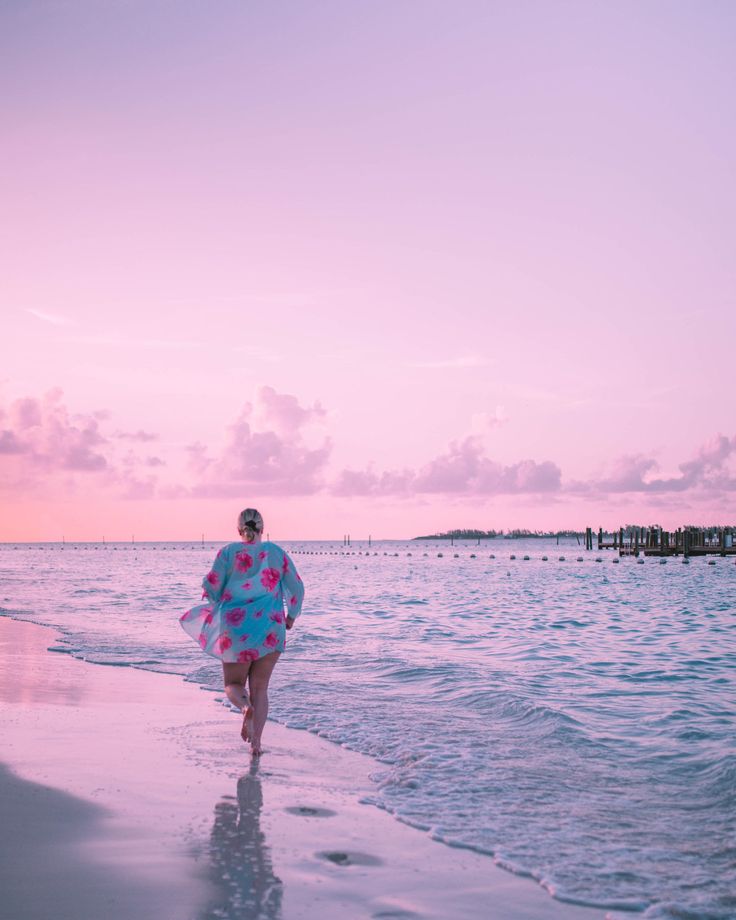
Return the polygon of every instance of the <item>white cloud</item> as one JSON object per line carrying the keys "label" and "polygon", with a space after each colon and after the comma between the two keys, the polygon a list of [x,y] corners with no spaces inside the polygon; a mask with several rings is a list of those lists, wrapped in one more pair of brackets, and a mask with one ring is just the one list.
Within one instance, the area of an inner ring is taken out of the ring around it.
{"label": "white cloud", "polygon": [[505,411],[504,406],[498,404],[492,412],[486,412],[474,413],[471,418],[471,433],[481,435],[486,433],[490,430],[501,426],[508,422],[509,418]]}
{"label": "white cloud", "polygon": [[73,325],[73,320],[67,317],[27,307],[26,312],[40,320],[49,324],[59,326],[66,326]]}

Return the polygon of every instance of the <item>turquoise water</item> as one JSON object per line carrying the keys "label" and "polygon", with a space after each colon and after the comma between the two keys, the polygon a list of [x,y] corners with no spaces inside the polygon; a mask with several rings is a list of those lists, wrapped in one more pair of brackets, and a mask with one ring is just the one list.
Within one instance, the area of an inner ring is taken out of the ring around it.
{"label": "turquoise water", "polygon": [[[307,586],[306,606],[273,679],[272,716],[288,725],[310,730],[376,758],[376,787],[372,802],[447,843],[481,850],[512,871],[533,876],[558,899],[643,912],[646,918],[736,918],[736,568],[733,559],[643,562],[583,551],[574,542],[495,540],[482,545],[384,542],[343,548],[339,543],[285,543]],[[177,616],[194,602],[218,545],[164,544],[0,546],[0,613],[59,627],[66,637],[59,649],[89,660],[177,673],[211,687],[220,686],[219,663],[206,658],[178,626]]]}

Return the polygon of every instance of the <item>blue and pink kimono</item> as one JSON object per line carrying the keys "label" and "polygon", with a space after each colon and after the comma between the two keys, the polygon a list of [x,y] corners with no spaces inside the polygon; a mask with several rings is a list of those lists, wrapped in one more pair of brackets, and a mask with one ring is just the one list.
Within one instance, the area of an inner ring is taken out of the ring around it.
{"label": "blue and pink kimono", "polygon": [[225,662],[249,662],[275,651],[283,651],[285,647],[285,616],[297,617],[300,613],[304,595],[304,586],[288,554],[274,542],[251,543],[235,542],[224,547],[218,552],[211,570],[203,580],[205,602],[185,612],[179,621],[186,632],[194,638],[205,652]]}

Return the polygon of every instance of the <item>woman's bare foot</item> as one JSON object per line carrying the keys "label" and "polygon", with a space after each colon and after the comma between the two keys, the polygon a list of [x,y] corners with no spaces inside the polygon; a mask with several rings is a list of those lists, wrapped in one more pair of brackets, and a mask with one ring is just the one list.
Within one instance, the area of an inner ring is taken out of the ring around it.
{"label": "woman's bare foot", "polygon": [[253,709],[248,699],[246,697],[246,702],[242,711],[243,713],[243,720],[241,730],[241,736],[244,742],[247,742],[251,740],[253,732]]}
{"label": "woman's bare foot", "polygon": [[257,757],[261,756],[262,752],[262,748],[260,739],[251,739],[251,750],[252,756]]}

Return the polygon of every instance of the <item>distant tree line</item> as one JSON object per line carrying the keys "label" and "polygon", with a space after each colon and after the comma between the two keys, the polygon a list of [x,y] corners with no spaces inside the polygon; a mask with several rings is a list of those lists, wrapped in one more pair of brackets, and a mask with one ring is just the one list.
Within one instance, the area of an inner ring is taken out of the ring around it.
{"label": "distant tree line", "polygon": [[413,540],[435,540],[446,539],[469,540],[503,538],[507,539],[573,537],[581,536],[582,532],[571,530],[548,531],[521,529],[506,530],[498,530],[455,529],[444,532],[414,537]]}

